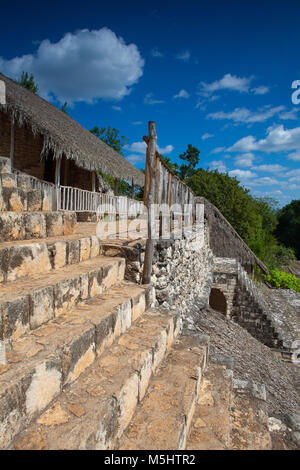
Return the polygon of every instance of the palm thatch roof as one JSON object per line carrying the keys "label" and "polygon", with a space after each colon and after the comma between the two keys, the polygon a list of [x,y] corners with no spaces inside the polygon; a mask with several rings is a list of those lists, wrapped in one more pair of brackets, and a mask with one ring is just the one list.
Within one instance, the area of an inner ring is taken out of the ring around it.
{"label": "palm thatch roof", "polygon": [[130,180],[132,177],[136,183],[142,186],[144,183],[144,174],[133,166],[131,163],[121,156],[113,149],[80,125],[69,116],[39,96],[31,92],[12,80],[0,73],[0,80],[4,81],[6,85],[6,105],[0,105],[0,109],[3,110],[10,115],[12,119],[20,125],[26,124],[31,127],[33,134],[41,134],[44,140],[44,145],[42,154],[46,154],[51,149],[56,159],[64,154],[66,158],[74,160],[77,166],[84,168],[91,171],[98,170],[124,180]]}

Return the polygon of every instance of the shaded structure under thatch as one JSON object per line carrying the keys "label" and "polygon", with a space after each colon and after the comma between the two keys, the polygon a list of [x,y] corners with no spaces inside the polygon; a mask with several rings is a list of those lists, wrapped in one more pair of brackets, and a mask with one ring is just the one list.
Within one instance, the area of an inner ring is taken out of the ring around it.
{"label": "shaded structure under thatch", "polygon": [[94,190],[96,184],[95,172],[100,171],[119,179],[133,181],[143,187],[145,175],[113,149],[91,133],[70,117],[48,102],[0,73],[0,78],[6,85],[6,105],[0,105],[0,155],[11,158],[13,167],[37,177],[55,183],[57,167],[56,161],[60,161],[59,165],[61,184],[74,186],[84,189]]}

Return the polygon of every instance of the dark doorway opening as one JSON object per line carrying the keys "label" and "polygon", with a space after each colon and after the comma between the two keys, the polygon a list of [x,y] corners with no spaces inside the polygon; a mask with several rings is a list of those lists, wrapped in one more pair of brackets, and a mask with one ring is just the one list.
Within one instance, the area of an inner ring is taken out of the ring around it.
{"label": "dark doorway opening", "polygon": [[226,315],[227,309],[227,304],[226,299],[224,295],[220,290],[216,288],[212,288],[211,290],[209,302],[210,306],[215,310]]}

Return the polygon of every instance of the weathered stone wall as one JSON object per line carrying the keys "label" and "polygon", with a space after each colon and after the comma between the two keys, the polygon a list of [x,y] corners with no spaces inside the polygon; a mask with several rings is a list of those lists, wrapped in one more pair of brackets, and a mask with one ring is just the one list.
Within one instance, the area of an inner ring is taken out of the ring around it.
{"label": "weathered stone wall", "polygon": [[282,347],[284,344],[282,336],[279,331],[273,317],[272,311],[270,310],[262,293],[250,278],[247,273],[237,261],[229,258],[214,258],[214,276],[213,287],[219,289],[225,296],[227,303],[227,307],[226,316],[238,323],[242,326],[257,339],[264,344],[270,347]]}

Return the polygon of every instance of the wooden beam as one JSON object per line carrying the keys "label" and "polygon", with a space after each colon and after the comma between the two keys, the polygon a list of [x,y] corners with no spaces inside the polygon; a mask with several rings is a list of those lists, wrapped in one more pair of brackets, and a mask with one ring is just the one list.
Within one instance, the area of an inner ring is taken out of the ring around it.
{"label": "wooden beam", "polygon": [[61,161],[62,161],[61,157],[60,157],[56,159],[55,176],[55,185],[58,187],[60,187],[61,181],[61,176],[60,172],[61,168]]}
{"label": "wooden beam", "polygon": [[94,170],[92,173],[92,192],[96,192],[96,173]]}
{"label": "wooden beam", "polygon": [[148,125],[149,131],[149,136],[146,157],[146,176],[148,176],[148,184],[147,191],[145,190],[144,198],[145,204],[148,210],[148,237],[146,242],[146,246],[142,282],[144,284],[149,284],[151,280],[154,243],[156,226],[155,219],[155,210],[154,206],[155,200],[155,180],[156,158],[156,145],[157,139],[155,126],[155,122],[150,121]]}

